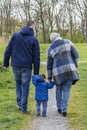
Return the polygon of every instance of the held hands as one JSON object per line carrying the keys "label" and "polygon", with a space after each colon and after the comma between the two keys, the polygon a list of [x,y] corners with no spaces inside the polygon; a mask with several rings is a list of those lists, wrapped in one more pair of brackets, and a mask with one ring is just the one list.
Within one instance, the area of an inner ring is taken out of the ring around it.
{"label": "held hands", "polygon": [[52,78],[47,77],[47,81],[50,82],[52,81]]}
{"label": "held hands", "polygon": [[47,83],[51,82],[51,80],[45,79],[45,82],[49,82]]}
{"label": "held hands", "polygon": [[51,80],[46,80],[49,82],[51,82]]}

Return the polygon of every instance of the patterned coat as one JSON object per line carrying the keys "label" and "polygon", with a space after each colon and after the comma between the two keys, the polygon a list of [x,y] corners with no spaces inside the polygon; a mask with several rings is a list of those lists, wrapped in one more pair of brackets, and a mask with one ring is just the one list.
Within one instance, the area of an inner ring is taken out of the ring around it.
{"label": "patterned coat", "polygon": [[61,84],[68,80],[72,80],[73,82],[73,84],[80,79],[79,78],[76,68],[78,67],[78,61],[79,55],[77,50],[73,44],[72,45],[71,41],[67,40],[59,39],[55,41],[54,41],[48,49],[48,56],[47,67],[48,75],[48,79],[51,80],[53,76],[54,82],[56,85]]}

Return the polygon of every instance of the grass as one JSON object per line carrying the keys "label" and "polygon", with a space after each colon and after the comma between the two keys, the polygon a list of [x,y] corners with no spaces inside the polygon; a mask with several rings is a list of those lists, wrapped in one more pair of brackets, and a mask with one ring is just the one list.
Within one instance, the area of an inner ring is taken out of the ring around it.
{"label": "grass", "polygon": [[[0,73],[0,130],[20,130],[20,128],[29,125],[30,122],[31,124],[32,119],[35,115],[35,111],[34,104],[35,104],[34,99],[34,88],[31,84],[31,89],[30,93],[29,104],[28,103],[30,113],[28,114],[30,115],[25,115],[18,111],[17,108],[16,103],[15,88],[15,84],[12,71],[10,67],[9,71],[7,71],[7,72],[2,69],[2,71]],[[28,124],[25,123],[25,121],[26,123],[28,119]]]}
{"label": "grass", "polygon": [[77,48],[79,52],[80,58],[79,60],[83,60],[81,61],[87,60],[87,43],[83,43],[85,44],[75,44],[75,45]]}
{"label": "grass", "polygon": [[[15,85],[13,74],[11,68],[11,66],[8,72],[4,71],[2,65],[3,59],[3,55],[6,45],[4,44],[0,44],[0,130],[19,130],[23,127],[26,130],[27,128],[29,129],[31,123],[33,118],[35,117],[35,109],[34,92],[34,88],[32,84],[29,86],[31,86],[29,100],[29,104],[28,104],[30,112],[28,115],[24,115],[19,112],[16,107]],[[86,76],[87,70],[87,63],[80,63],[79,66],[78,71],[80,76],[80,80],[76,85],[72,87],[70,99],[68,111],[68,119],[70,126],[72,129],[73,130],[87,130],[87,109],[87,80]],[[78,49],[80,56],[80,60],[87,60],[87,44],[75,44]],[[41,61],[46,61],[46,53],[47,49],[49,46],[49,44],[42,44],[40,45],[41,51]],[[42,65],[41,64],[41,68],[40,72],[42,73],[46,72],[46,67]]]}
{"label": "grass", "polygon": [[41,61],[47,61],[47,48],[48,48],[50,44],[40,44],[40,53]]}
{"label": "grass", "polygon": [[80,80],[77,84],[78,85],[73,86],[72,88],[69,107],[69,112],[68,119],[70,124],[73,128],[73,130],[87,130],[87,80],[86,76],[87,70],[87,63],[83,63],[85,64],[80,64],[79,67],[78,72],[79,70]]}
{"label": "grass", "polygon": [[[79,60],[82,61],[87,60],[87,44],[86,43],[84,44],[75,44],[75,45],[78,50],[80,58]],[[50,45],[51,44],[47,44],[43,45],[45,44],[40,44],[40,49],[41,47],[40,51],[41,49],[41,61],[46,61],[47,59],[47,49]]]}

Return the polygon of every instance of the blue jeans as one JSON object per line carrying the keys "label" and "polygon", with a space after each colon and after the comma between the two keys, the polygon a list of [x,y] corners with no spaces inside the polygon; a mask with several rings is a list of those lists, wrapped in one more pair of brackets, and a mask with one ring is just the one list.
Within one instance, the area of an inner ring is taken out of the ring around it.
{"label": "blue jeans", "polygon": [[68,81],[67,81],[60,85],[56,86],[56,99],[57,109],[61,109],[61,112],[67,112],[68,103],[70,94],[70,90],[72,85],[72,81],[70,80]]}
{"label": "blue jeans", "polygon": [[40,113],[41,112],[40,107],[42,103],[43,108],[42,115],[46,115],[47,107],[47,101],[42,101],[38,100],[37,99],[36,104],[37,113]]}
{"label": "blue jeans", "polygon": [[28,99],[30,84],[31,74],[31,70],[30,69],[22,68],[13,67],[14,77],[15,75],[16,86],[16,90],[17,104],[20,108],[22,111],[23,113],[23,111],[27,111],[27,107]]}

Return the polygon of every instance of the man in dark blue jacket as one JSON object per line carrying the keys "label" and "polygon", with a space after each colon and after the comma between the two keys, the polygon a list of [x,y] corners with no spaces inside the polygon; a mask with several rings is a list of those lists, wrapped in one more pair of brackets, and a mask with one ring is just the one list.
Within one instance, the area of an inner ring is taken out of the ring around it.
{"label": "man in dark blue jacket", "polygon": [[22,112],[26,112],[27,111],[27,107],[29,91],[30,82],[32,70],[32,63],[34,67],[34,75],[39,74],[40,62],[40,51],[39,44],[37,39],[34,35],[35,26],[34,21],[28,21],[27,26],[23,27],[19,32],[14,33],[6,49],[4,56],[4,69],[7,70],[8,70],[10,57],[11,57],[11,63],[13,70],[15,78],[16,84],[16,89],[17,103],[19,110],[20,108]]}

